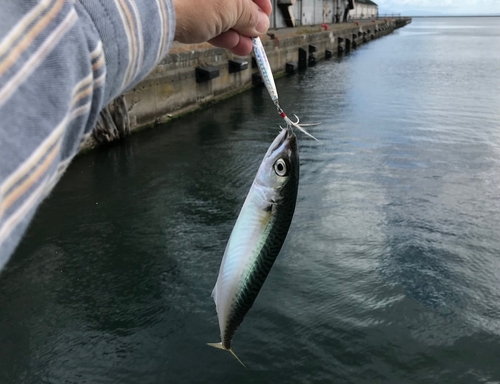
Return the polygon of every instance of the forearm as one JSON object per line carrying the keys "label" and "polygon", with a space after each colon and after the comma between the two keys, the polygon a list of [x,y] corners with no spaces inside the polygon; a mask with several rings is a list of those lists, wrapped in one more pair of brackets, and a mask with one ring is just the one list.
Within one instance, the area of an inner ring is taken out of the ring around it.
{"label": "forearm", "polygon": [[112,0],[106,1],[82,0],[74,2],[63,0],[0,2],[0,17],[9,23],[0,23],[0,269],[4,266],[41,201],[50,191],[64,171],[82,143],[91,133],[100,110],[115,97],[141,80],[165,55],[174,37],[175,26],[172,0]]}

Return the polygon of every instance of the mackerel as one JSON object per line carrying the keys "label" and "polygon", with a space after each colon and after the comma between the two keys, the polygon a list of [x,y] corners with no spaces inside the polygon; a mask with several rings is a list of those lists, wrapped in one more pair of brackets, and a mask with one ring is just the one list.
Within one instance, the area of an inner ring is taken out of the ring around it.
{"label": "mackerel", "polygon": [[299,179],[299,158],[296,138],[291,126],[287,126],[276,137],[265,155],[238,217],[227,244],[220,268],[217,281],[212,293],[216,306],[220,330],[221,342],[207,344],[230,352],[243,364],[233,351],[231,347],[233,336],[252,306],[268,275],[283,245],[291,223],[296,203]]}

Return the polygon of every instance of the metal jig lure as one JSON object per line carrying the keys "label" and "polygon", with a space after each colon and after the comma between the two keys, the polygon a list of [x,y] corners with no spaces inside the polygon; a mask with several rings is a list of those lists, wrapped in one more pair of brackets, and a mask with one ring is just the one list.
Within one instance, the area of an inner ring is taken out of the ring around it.
{"label": "metal jig lure", "polygon": [[318,141],[315,137],[305,130],[304,127],[309,126],[315,126],[321,123],[299,124],[299,118],[295,114],[296,121],[294,122],[289,118],[281,107],[278,100],[278,95],[271,68],[269,64],[265,50],[259,37],[256,37],[252,39],[253,49],[258,67],[264,82],[272,101],[276,107],[279,114],[285,121],[288,125],[298,129],[315,140]]}

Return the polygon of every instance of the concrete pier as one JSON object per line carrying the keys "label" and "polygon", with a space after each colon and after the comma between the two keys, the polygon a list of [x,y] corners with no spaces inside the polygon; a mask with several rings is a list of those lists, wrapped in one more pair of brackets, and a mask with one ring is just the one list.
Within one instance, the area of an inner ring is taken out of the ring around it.
{"label": "concrete pier", "polygon": [[[109,108],[115,125],[124,120],[128,123],[125,131],[135,131],[145,127],[167,122],[171,119],[247,89],[259,81],[258,69],[252,62],[252,56],[238,57],[224,49],[216,48],[208,44],[187,45],[175,43],[169,54],[139,85],[123,95],[129,118],[123,118],[122,114],[113,115],[113,108]],[[410,18],[370,20],[347,23],[271,30],[262,40],[274,75],[279,76],[292,69],[310,66],[327,57],[346,53],[376,38],[382,37],[411,22]],[[121,135],[106,134],[102,126],[97,132],[98,137],[91,137],[84,147],[88,149],[100,143],[121,138]],[[113,127],[109,129],[120,131],[120,127]],[[304,50],[307,59],[304,64]],[[299,59],[299,50],[303,53]]]}

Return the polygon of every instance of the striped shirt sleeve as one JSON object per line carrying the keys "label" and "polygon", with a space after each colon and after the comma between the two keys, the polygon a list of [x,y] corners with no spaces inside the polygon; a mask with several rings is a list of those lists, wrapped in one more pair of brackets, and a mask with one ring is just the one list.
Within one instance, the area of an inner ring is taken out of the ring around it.
{"label": "striped shirt sleeve", "polygon": [[35,212],[36,208],[57,182],[84,141],[91,133],[101,109],[114,98],[135,85],[149,73],[167,53],[172,43],[175,31],[175,18],[172,0],[25,0],[8,2],[0,0],[0,271],[9,259]]}

